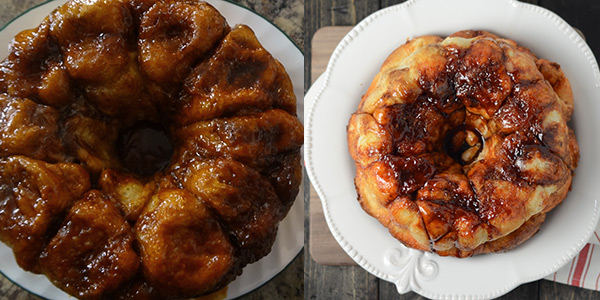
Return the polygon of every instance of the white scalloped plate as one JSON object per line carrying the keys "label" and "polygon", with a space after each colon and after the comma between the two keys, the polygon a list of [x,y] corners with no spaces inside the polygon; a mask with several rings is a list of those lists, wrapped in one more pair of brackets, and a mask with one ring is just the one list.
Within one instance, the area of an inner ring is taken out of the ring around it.
{"label": "white scalloped plate", "polygon": [[[304,182],[300,187],[300,191],[287,217],[280,223],[276,240],[271,253],[259,261],[244,268],[243,274],[228,286],[227,299],[232,299],[245,294],[261,286],[280,272],[293,260],[303,247],[304,241],[303,227],[304,217]],[[302,121],[304,104],[302,100],[304,73],[303,67],[304,57],[298,47],[278,28],[261,16],[243,7],[233,3],[217,0],[205,0],[217,8],[226,18],[230,25],[241,24],[247,24],[256,34],[259,40],[268,51],[284,65],[292,81],[297,99],[297,112]],[[0,272],[16,284],[36,295],[49,299],[75,299],[54,286],[45,276],[33,274],[22,270],[16,263],[11,249],[4,244],[0,242]],[[0,31],[0,58],[3,59],[8,53],[7,47],[13,36],[22,30],[32,28],[38,25],[53,9],[66,2],[66,0],[47,1],[29,10],[12,21]]]}
{"label": "white scalloped plate", "polygon": [[[600,140],[597,133],[600,128],[600,77],[597,64],[588,46],[569,25],[553,13],[540,7],[511,0],[422,0],[408,2],[378,11],[359,23],[342,41],[334,51],[326,72],[306,95],[306,102],[313,100],[306,120],[305,149],[306,167],[311,180],[322,201],[326,219],[332,233],[344,250],[363,268],[382,279],[395,283],[399,292],[403,293],[411,290],[429,298],[491,298],[500,296],[523,283],[539,279],[555,271],[575,256],[589,239],[599,219],[600,209],[597,182],[600,177]],[[571,82],[575,100],[575,110],[572,123],[580,145],[581,157],[571,191],[562,204],[549,214],[539,233],[517,248],[506,253],[481,255],[465,259],[443,257],[406,248],[391,236],[379,222],[365,213],[358,203],[353,181],[355,175],[354,164],[348,153],[346,141],[346,124],[388,53],[409,39],[426,34],[446,35],[462,29],[483,29],[515,40],[541,57],[558,62]]]}

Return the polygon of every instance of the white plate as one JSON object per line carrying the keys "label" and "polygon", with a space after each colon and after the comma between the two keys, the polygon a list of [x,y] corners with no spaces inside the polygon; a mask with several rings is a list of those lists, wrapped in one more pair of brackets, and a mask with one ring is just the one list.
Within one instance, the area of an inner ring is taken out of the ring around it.
{"label": "white plate", "polygon": [[[228,286],[227,299],[236,298],[257,288],[271,279],[286,267],[302,249],[304,242],[303,226],[304,218],[304,183],[302,183],[295,202],[287,216],[280,224],[276,240],[271,253],[259,261],[244,268],[243,274]],[[301,52],[286,35],[271,23],[259,15],[237,4],[216,0],[205,0],[213,5],[224,15],[231,26],[238,24],[246,24],[253,30],[264,47],[284,65],[291,78],[297,99],[297,112],[302,121],[303,111],[303,94],[304,58]],[[0,272],[16,284],[36,295],[50,299],[74,299],[51,284],[45,276],[33,274],[22,270],[16,263],[11,249],[0,242]],[[25,29],[36,27],[53,9],[66,2],[66,0],[48,1],[33,8],[9,23],[5,28],[0,31],[0,59],[6,57],[8,53],[7,45],[17,33]]]}
{"label": "white plate", "polygon": [[[491,298],[500,296],[523,283],[539,279],[555,271],[575,256],[586,243],[596,226],[600,213],[598,182],[600,175],[600,141],[598,133],[600,129],[600,77],[597,64],[589,47],[569,25],[553,13],[545,9],[513,0],[423,0],[408,2],[378,11],[359,23],[340,43],[334,52],[325,73],[307,94],[306,102],[313,101],[306,119],[305,150],[306,167],[311,180],[322,201],[325,217],[332,233],[340,245],[358,264],[377,277],[395,283],[400,294],[411,290],[429,298]],[[465,259],[443,257],[406,248],[391,236],[379,222],[365,213],[358,203],[353,181],[355,174],[354,163],[348,153],[346,139],[346,127],[350,117],[386,57],[409,38],[427,34],[447,35],[462,29],[482,29],[510,38],[529,48],[540,57],[558,62],[571,82],[575,101],[575,110],[572,123],[580,146],[581,158],[573,183],[572,190],[562,204],[549,214],[539,233],[517,248],[507,253],[481,255]]]}

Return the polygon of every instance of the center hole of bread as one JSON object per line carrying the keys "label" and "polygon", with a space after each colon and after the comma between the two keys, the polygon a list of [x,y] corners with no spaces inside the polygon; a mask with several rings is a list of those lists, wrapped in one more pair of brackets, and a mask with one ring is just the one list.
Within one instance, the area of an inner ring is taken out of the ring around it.
{"label": "center hole of bread", "polygon": [[124,167],[131,172],[135,173],[144,177],[150,176],[161,170],[168,164],[173,153],[173,146],[167,133],[165,127],[160,124],[149,121],[138,121],[131,126],[122,130],[119,135],[117,146],[119,157]]}
{"label": "center hole of bread", "polygon": [[445,141],[444,145],[445,151],[449,156],[462,165],[466,165],[472,163],[477,157],[483,148],[484,140],[479,132],[474,128],[465,125],[461,125],[449,131],[448,132],[445,137]]}

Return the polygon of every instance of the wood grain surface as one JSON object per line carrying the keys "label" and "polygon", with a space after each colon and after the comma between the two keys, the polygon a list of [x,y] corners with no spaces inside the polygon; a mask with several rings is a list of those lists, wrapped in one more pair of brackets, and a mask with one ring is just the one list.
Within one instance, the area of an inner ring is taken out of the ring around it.
{"label": "wood grain surface", "polygon": [[[394,285],[379,279],[355,265],[352,260],[348,257],[326,229],[320,201],[311,187],[309,203],[306,207],[306,216],[309,230],[305,231],[305,247],[311,250],[305,252],[305,299],[425,299],[416,293],[398,294]],[[404,1],[337,1],[307,0],[305,7],[305,92],[311,83],[324,71],[330,54],[346,31],[369,14],[383,7],[403,2]],[[594,53],[600,53],[600,1],[571,1],[533,0],[528,2],[545,7],[557,13],[573,26],[578,28],[582,31]],[[593,291],[544,280],[539,280],[520,286],[499,299],[600,299],[600,292]],[[318,247],[313,247],[310,243],[315,243]]]}
{"label": "wood grain surface", "polygon": [[[309,227],[309,249],[311,256],[317,263],[325,265],[357,265],[339,245],[328,229],[319,197],[311,185],[310,194]],[[312,42],[311,61],[312,65],[311,72],[312,83],[325,71],[330,56],[339,42],[352,28],[351,26],[328,26],[319,29],[313,37]]]}

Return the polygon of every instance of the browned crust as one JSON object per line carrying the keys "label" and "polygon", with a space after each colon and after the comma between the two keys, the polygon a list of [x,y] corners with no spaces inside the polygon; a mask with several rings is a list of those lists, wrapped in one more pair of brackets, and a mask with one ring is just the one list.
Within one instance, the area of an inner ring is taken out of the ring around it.
{"label": "browned crust", "polygon": [[[230,26],[217,9],[202,0],[72,0],[57,8],[36,28],[19,33],[10,44],[8,57],[0,63],[0,195],[0,240],[12,248],[18,262],[26,271],[44,272],[58,287],[82,299],[149,297],[190,298],[221,289],[242,273],[243,267],[260,259],[269,253],[277,235],[277,228],[294,203],[302,180],[301,147],[303,143],[303,127],[297,116],[296,98],[292,82],[283,65],[262,46],[252,29],[245,25]],[[117,239],[107,247],[104,239],[121,233],[109,230],[111,225],[128,227],[127,258],[136,263],[122,267],[126,260],[109,251],[125,244]],[[68,212],[92,187],[98,190],[88,193],[101,204],[88,205],[80,214]],[[164,133],[164,138],[137,134],[138,129]],[[45,252],[45,266],[38,257],[50,240],[55,250]],[[106,272],[98,278],[107,284],[97,284],[88,274]],[[137,237],[134,251],[129,249],[135,233]],[[77,223],[61,224],[68,213],[67,222],[77,218]],[[154,157],[166,155],[163,162],[155,163]],[[194,169],[193,161],[207,167]],[[57,230],[68,234],[57,238]],[[149,165],[148,171],[134,168]],[[121,152],[136,152],[132,157]],[[120,260],[111,265],[105,260]]]}
{"label": "browned crust", "polygon": [[[573,173],[579,159],[579,151],[573,131],[567,125],[573,111],[573,97],[569,82],[558,64],[537,57],[527,49],[512,41],[484,31],[464,30],[447,37],[425,36],[409,40],[390,54],[362,98],[356,113],[351,116],[347,129],[349,151],[356,164],[355,185],[362,208],[387,228],[393,236],[407,246],[445,256],[465,257],[483,253],[507,251],[522,243],[538,231],[545,218],[545,214],[561,203],[570,189]],[[474,149],[456,154],[450,153],[449,143],[460,142]],[[465,132],[460,138],[456,132]]]}

